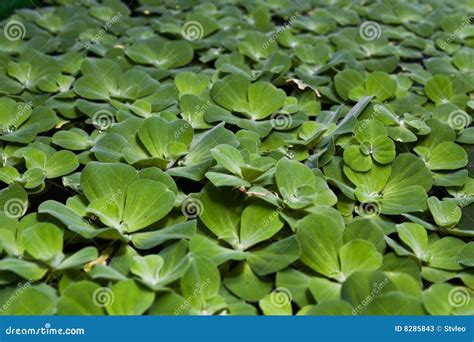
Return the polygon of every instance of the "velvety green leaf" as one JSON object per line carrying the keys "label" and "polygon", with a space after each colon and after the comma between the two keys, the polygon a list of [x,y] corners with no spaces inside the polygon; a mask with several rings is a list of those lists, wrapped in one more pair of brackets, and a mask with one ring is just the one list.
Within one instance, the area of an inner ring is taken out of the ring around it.
{"label": "velvety green leaf", "polygon": [[106,310],[109,315],[142,315],[151,305],[155,297],[154,293],[139,286],[132,280],[126,280],[118,282],[111,287],[110,299],[105,307]]}
{"label": "velvety green leaf", "polygon": [[175,194],[162,183],[149,180],[138,180],[129,185],[127,192],[123,215],[123,220],[126,224],[125,231],[132,232],[142,229],[158,221],[171,211],[174,205],[175,199]]}
{"label": "velvety green leaf", "polygon": [[241,221],[239,249],[245,250],[262,241],[269,239],[279,231],[283,226],[283,221],[280,217],[278,209],[264,203],[258,202],[247,206],[242,213]]}
{"label": "velvety green leaf", "polygon": [[342,246],[342,238],[341,229],[334,227],[333,222],[323,216],[319,217],[315,215],[310,215],[298,222],[297,235],[300,242],[302,251],[301,260],[314,270],[328,277],[336,278],[337,279],[341,277],[339,266],[338,254],[339,250]]}
{"label": "velvety green leaf", "polygon": [[[100,297],[109,295],[106,291],[97,284],[89,281],[79,281],[68,286],[62,293],[58,303],[58,315],[103,315],[104,311]],[[96,298],[96,304],[94,301]]]}

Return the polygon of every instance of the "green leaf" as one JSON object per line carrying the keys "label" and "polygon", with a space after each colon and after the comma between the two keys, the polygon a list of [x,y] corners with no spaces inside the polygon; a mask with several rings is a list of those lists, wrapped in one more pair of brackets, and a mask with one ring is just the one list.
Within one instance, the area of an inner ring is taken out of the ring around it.
{"label": "green leaf", "polygon": [[263,120],[282,107],[285,102],[286,96],[284,91],[275,87],[270,83],[262,81],[251,84],[245,77],[238,75],[229,75],[220,80],[215,82],[211,90],[211,95],[214,101],[219,105],[230,111],[237,112],[253,120]]}
{"label": "green leaf", "polygon": [[225,262],[229,260],[245,260],[249,254],[249,252],[245,252],[232,249],[224,247],[219,245],[217,241],[211,239],[204,236],[199,235],[195,235],[190,239],[189,244],[189,249],[194,255],[208,259],[217,265],[220,265]]}
{"label": "green leaf", "polygon": [[45,166],[46,174],[47,178],[54,178],[68,174],[75,170],[79,165],[79,163],[75,154],[69,151],[60,151],[56,153],[46,160]]}
{"label": "green leaf", "polygon": [[224,284],[229,290],[240,298],[252,302],[257,302],[270,292],[273,284],[269,281],[258,278],[252,271],[249,265],[245,263],[242,263],[234,269],[229,276],[224,279]]}
{"label": "green leaf", "polygon": [[233,192],[231,190],[220,188],[216,188],[211,186],[207,186],[203,190],[199,198],[202,204],[202,210],[200,214],[200,218],[207,228],[218,237],[235,246],[239,243],[239,236],[238,234],[241,214],[243,209],[241,201],[235,201]]}
{"label": "green leaf", "polygon": [[286,96],[284,91],[275,87],[271,84],[266,82],[257,82],[250,85],[248,89],[248,97],[249,111],[250,117],[254,120],[264,119],[282,107],[285,101]]}
{"label": "green leaf", "polygon": [[170,240],[179,239],[183,239],[190,238],[194,236],[196,232],[196,220],[192,220],[173,225],[154,231],[140,233],[136,233],[132,235],[132,241],[135,247],[142,249],[150,249],[163,243]]}
{"label": "green leaf", "polygon": [[429,99],[436,103],[440,102],[444,102],[448,101],[451,97],[453,92],[452,84],[450,78],[444,75],[435,75],[426,82],[425,89],[426,94]]}
{"label": "green leaf", "polygon": [[357,271],[370,271],[377,270],[382,264],[382,255],[378,253],[375,247],[371,242],[362,240],[353,240],[342,246],[339,252],[340,264],[340,269],[345,278],[349,277],[353,273]]}
{"label": "green leaf", "polygon": [[59,266],[58,269],[67,269],[83,267],[87,263],[94,260],[98,257],[98,253],[96,247],[85,247],[72,255],[64,259]]}
{"label": "green leaf", "polygon": [[379,296],[374,299],[367,307],[366,314],[371,315],[425,315],[422,305],[419,299],[413,296],[400,292],[391,292]]}
{"label": "green leaf", "polygon": [[317,305],[309,310],[306,314],[309,315],[315,315],[328,316],[332,315],[337,316],[347,316],[353,314],[350,305],[346,301],[340,300],[328,300],[330,301],[325,301]]}
{"label": "green leaf", "polygon": [[337,300],[340,298],[341,284],[329,280],[324,278],[315,277],[310,279],[309,288],[311,293],[318,303],[328,301]]}
{"label": "green leaf", "polygon": [[412,223],[405,223],[397,225],[398,234],[400,238],[414,253],[419,260],[423,260],[426,256],[425,253],[428,247],[428,236],[426,231],[424,227],[418,224]]}
{"label": "green leaf", "polygon": [[262,276],[276,272],[281,270],[298,260],[301,254],[301,248],[296,236],[291,236],[284,239],[257,250],[251,252],[247,259],[248,262],[252,269],[257,275]]}
{"label": "green leaf", "polygon": [[142,229],[158,221],[171,211],[174,205],[175,199],[174,193],[168,189],[166,185],[162,183],[149,180],[137,180],[129,185],[127,192],[123,215],[123,220],[126,224],[125,231],[132,232]]}
{"label": "green leaf", "polygon": [[4,311],[2,313],[6,315],[15,315],[32,316],[36,315],[43,316],[51,315],[55,314],[57,310],[56,305],[57,298],[54,289],[44,284],[34,286],[27,283],[22,286],[23,291],[19,294],[17,286],[6,288],[0,291],[0,301],[3,303],[15,296],[16,300],[12,301],[11,305]]}
{"label": "green leaf", "polygon": [[264,297],[259,301],[259,305],[265,315],[270,316],[279,316],[290,315],[292,314],[291,299],[287,293],[282,291],[281,292],[275,291],[269,294]]}
{"label": "green leaf", "polygon": [[364,81],[363,77],[358,71],[347,69],[349,70],[344,70],[336,74],[334,80],[337,93],[346,101],[349,97],[349,93],[351,89],[362,85]]}
{"label": "green leaf", "polygon": [[53,224],[49,223],[39,223],[22,231],[22,241],[26,252],[36,259],[47,262],[56,257],[61,257],[63,246],[63,232]]}
{"label": "green leaf", "polygon": [[179,91],[181,95],[189,94],[197,96],[201,95],[208,87],[210,81],[209,77],[205,74],[196,74],[192,72],[183,72],[178,74],[177,74],[174,80],[175,84]]}
{"label": "green leaf", "polygon": [[190,44],[185,41],[166,41],[161,38],[156,37],[145,40],[140,40],[134,44],[125,51],[126,55],[131,58],[135,62],[141,64],[147,64],[166,69],[181,67],[189,63],[193,57],[193,50]]}
{"label": "green leaf", "polygon": [[297,237],[300,242],[302,251],[301,260],[314,270],[328,277],[339,279],[341,278],[338,256],[339,250],[342,246],[342,233],[343,227],[336,227],[329,217],[322,215],[313,214],[307,216],[298,222],[297,231]]}
{"label": "green leaf", "polygon": [[5,258],[0,261],[0,271],[10,271],[20,276],[25,279],[27,279],[31,281],[35,281],[40,279],[46,274],[47,270],[32,262],[24,260],[9,258]]}
{"label": "green leaf", "polygon": [[199,309],[205,309],[207,301],[217,295],[220,284],[220,275],[217,267],[208,260],[203,258],[193,257],[191,264],[186,272],[183,276],[180,281],[181,290],[184,296],[190,299],[191,304],[190,305]]}
{"label": "green leaf", "polygon": [[138,174],[133,167],[125,164],[115,163],[107,163],[89,162],[81,173],[81,187],[88,200],[91,201],[104,198],[116,202],[119,208],[124,208],[126,189],[128,185],[138,178]]}
{"label": "green leaf", "polygon": [[467,165],[468,161],[468,157],[466,151],[460,146],[452,142],[443,142],[437,145],[429,152],[428,161],[427,159],[428,167],[432,170],[453,170],[458,169]]}
{"label": "green leaf", "polygon": [[111,287],[112,293],[111,298],[105,307],[108,314],[111,315],[140,315],[147,311],[152,304],[155,298],[155,294],[138,286],[134,281],[129,279],[118,282]]}
{"label": "green leaf", "polygon": [[134,262],[131,267],[130,271],[134,274],[138,276],[147,284],[153,286],[157,284],[160,280],[160,272],[163,265],[164,261],[162,257],[158,255],[148,255],[144,257],[138,256],[134,257]]}
{"label": "green leaf", "polygon": [[365,172],[370,170],[372,166],[372,159],[370,155],[364,155],[360,150],[360,146],[349,146],[344,150],[343,157],[345,163],[353,170],[359,172]]}
{"label": "green leaf", "polygon": [[434,197],[430,197],[428,200],[428,206],[433,217],[437,225],[443,227],[448,227],[456,225],[460,221],[462,214],[461,210],[454,201],[441,201]]}
{"label": "green leaf", "polygon": [[432,179],[431,174],[423,162],[413,154],[402,153],[396,157],[392,164],[392,171],[385,187],[384,192],[390,192],[408,187],[409,186],[420,186],[426,190],[430,189],[432,185]]}
{"label": "green leaf", "polygon": [[394,95],[397,89],[397,82],[387,74],[385,72],[377,71],[368,75],[365,81],[365,95],[374,95],[376,102],[382,102]]}
{"label": "green leaf", "polygon": [[219,145],[212,149],[211,148],[211,153],[214,158],[217,162],[217,163],[225,168],[230,172],[237,176],[242,177],[242,173],[240,167],[244,164],[244,160],[240,152],[235,148],[231,146],[227,145]]}
{"label": "green leaf", "polygon": [[427,261],[430,267],[438,268],[446,270],[460,270],[464,268],[458,262],[460,254],[465,245],[463,241],[457,238],[451,237],[446,237],[436,241],[429,245],[427,252]]}
{"label": "green leaf", "polygon": [[346,243],[358,239],[369,241],[373,244],[380,253],[384,253],[386,245],[384,237],[385,237],[384,233],[381,227],[377,224],[370,218],[363,218],[361,219],[354,220],[349,223],[344,231],[343,236],[344,243]]}
{"label": "green leaf", "polygon": [[270,238],[278,232],[283,226],[283,221],[280,217],[278,209],[262,202],[256,202],[246,207],[243,211],[241,219],[240,237],[239,250],[245,250],[253,246],[258,243]]}
{"label": "green leaf", "polygon": [[98,284],[88,281],[79,281],[68,286],[62,293],[58,303],[58,315],[104,315],[104,310],[102,307],[100,301],[94,304],[94,298],[101,296],[100,292],[104,290]]}

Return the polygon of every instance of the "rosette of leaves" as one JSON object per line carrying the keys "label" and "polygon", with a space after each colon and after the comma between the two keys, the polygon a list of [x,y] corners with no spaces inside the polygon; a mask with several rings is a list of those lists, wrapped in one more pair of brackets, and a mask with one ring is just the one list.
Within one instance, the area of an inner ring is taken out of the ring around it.
{"label": "rosette of leaves", "polygon": [[0,227],[0,239],[2,243],[4,256],[0,261],[0,276],[3,282],[8,284],[22,278],[31,281],[29,282],[38,281],[48,274],[49,277],[60,275],[62,271],[67,270],[78,269],[82,267],[88,262],[97,258],[98,253],[96,248],[90,246],[82,248],[73,253],[69,253],[65,254],[63,250],[64,244],[64,234],[63,229],[54,223],[48,222],[43,222],[39,219],[37,214],[31,214],[26,216],[19,221],[17,219],[6,216],[2,216],[2,224]]}
{"label": "rosette of leaves", "polygon": [[[284,205],[292,209],[304,209],[311,211],[311,207],[320,206],[332,206],[336,204],[337,200],[336,196],[329,187],[323,175],[315,172],[303,164],[297,161],[288,159],[286,157],[279,160],[275,168],[275,180]],[[293,174],[293,177],[288,177],[287,174]]]}
{"label": "rosette of leaves", "polygon": [[[397,54],[397,48],[388,44],[389,40],[385,34],[385,30],[379,29],[378,32],[375,26],[371,33],[364,25],[357,20],[358,29],[348,28],[343,29],[336,33],[332,34],[330,38],[332,43],[337,47],[337,50],[347,51],[371,72],[376,70],[388,72],[392,72],[394,68],[398,63],[398,59],[395,55]],[[374,39],[363,39],[367,36]],[[368,31],[369,36],[366,31]]]}
{"label": "rosette of leaves", "polygon": [[297,233],[298,239],[301,243],[302,251],[301,260],[312,269],[318,273],[342,283],[352,274],[359,271],[374,271],[380,268],[382,264],[382,254],[378,251],[373,243],[364,239],[354,239],[347,242],[343,240],[344,224],[342,217],[337,211],[331,210],[332,211],[321,212],[317,214],[311,214],[298,222]]}
{"label": "rosette of leaves", "polygon": [[406,153],[402,153],[397,156],[391,164],[385,165],[373,164],[371,169],[365,173],[353,171],[348,165],[343,167],[344,173],[355,186],[355,196],[362,204],[373,203],[377,206],[377,212],[389,215],[396,215],[413,212],[421,212],[427,209],[427,192],[431,189],[433,181],[429,170],[425,165],[423,161],[414,155]]}
{"label": "rosette of leaves", "polygon": [[93,61],[87,60],[82,64],[81,69],[82,77],[78,78],[74,84],[74,91],[80,96],[89,100],[97,100],[110,101],[114,99],[125,101],[130,101],[142,98],[152,94],[160,84],[141,69],[131,69],[123,73],[121,67],[113,61],[105,59],[101,60]]}
{"label": "rosette of leaves", "polygon": [[445,75],[435,75],[427,80],[425,86],[425,92],[427,97],[438,106],[448,103],[451,103],[463,108],[469,99],[469,98],[465,93],[472,90],[472,85],[462,87],[462,83],[455,88],[452,81],[450,77]]}
{"label": "rosette of leaves", "polygon": [[[239,298],[249,301],[258,301],[271,291],[271,284],[258,277],[273,273],[284,268],[299,258],[300,252],[300,245],[295,235],[280,234],[285,225],[279,214],[281,210],[260,200],[253,202],[246,206],[240,201],[233,200],[232,190],[207,186],[201,193],[202,210],[200,219],[213,235],[195,235],[189,242],[190,251],[194,254],[208,259],[217,266],[231,260],[241,261],[223,281],[225,286]],[[275,241],[266,241],[274,237]]]}
{"label": "rosette of leaves", "polygon": [[50,130],[55,125],[58,120],[53,110],[48,107],[37,107],[33,109],[31,104],[27,103],[19,103],[12,99],[5,97],[0,97],[0,140],[18,143],[29,143],[34,140],[37,134],[43,132]]}
{"label": "rosette of leaves", "polygon": [[28,62],[11,62],[8,64],[7,71],[8,76],[17,81],[23,88],[33,92],[41,92],[47,90],[51,87],[49,84],[48,80],[53,79],[62,84],[66,84],[71,80],[66,76],[62,76],[59,67],[50,59],[46,59],[46,61],[39,59],[34,63]]}
{"label": "rosette of leaves", "polygon": [[352,170],[360,172],[365,172],[370,170],[374,162],[382,164],[388,164],[394,159],[396,154],[394,142],[387,136],[387,132],[383,124],[377,120],[363,120],[358,122],[354,129],[354,133],[356,144],[350,143],[345,148],[343,155],[344,161]]}
{"label": "rosette of leaves", "polygon": [[267,82],[260,82],[252,83],[243,77],[236,75],[228,75],[221,80],[216,81],[211,90],[212,99],[220,106],[231,112],[237,113],[249,119],[256,121],[266,119],[278,110],[282,108],[285,102],[286,96],[284,91]]}
{"label": "rosette of leaves", "polygon": [[139,64],[152,66],[167,70],[176,68],[189,64],[193,58],[194,52],[192,47],[186,40],[172,41],[168,41],[160,37],[154,37],[149,39],[138,41],[125,50],[125,54],[134,62]]}
{"label": "rosette of leaves", "polygon": [[401,116],[396,115],[387,105],[376,104],[373,108],[373,112],[369,118],[376,119],[384,123],[386,129],[389,137],[395,141],[404,143],[417,141],[419,136],[424,136],[430,133],[431,129],[427,122],[428,122],[417,116],[407,113]]}
{"label": "rosette of leaves", "polygon": [[246,32],[242,38],[237,45],[238,49],[240,53],[256,62],[260,60],[268,58],[277,50],[277,46],[276,42],[269,39],[265,34],[258,32],[252,31],[254,32]]}
{"label": "rosette of leaves", "polygon": [[0,180],[5,183],[9,184],[16,183],[20,184],[27,189],[37,192],[44,189],[46,179],[54,179],[69,174],[75,170],[79,165],[76,155],[73,152],[65,150],[57,151],[53,148],[43,143],[32,143],[27,147],[20,149],[15,152],[17,156],[21,156],[25,160],[26,171],[21,174],[18,169],[12,166],[5,166],[0,169]]}
{"label": "rosette of leaves", "polygon": [[174,120],[169,122],[159,117],[145,119],[138,129],[137,133],[137,137],[144,149],[130,148],[125,148],[123,152],[125,160],[130,164],[140,166],[156,166],[162,169],[166,169],[172,166],[178,159],[186,154],[193,139],[193,128],[184,120]]}
{"label": "rosette of leaves", "polygon": [[49,214],[63,222],[69,229],[88,239],[98,237],[112,239],[121,239],[127,241],[131,240],[131,234],[149,227],[163,218],[173,209],[177,193],[176,186],[171,178],[158,169],[154,168],[137,171],[131,166],[125,164],[89,162],[81,173],[80,184],[84,196],[72,198],[67,206],[55,201],[45,201],[39,208],[40,212]]}
{"label": "rosette of leaves", "polygon": [[[166,171],[171,175],[197,180],[203,179],[213,159],[210,149],[223,143],[237,147],[239,143],[232,132],[224,128],[221,124],[209,130],[194,135],[190,124],[183,120],[172,119],[168,121],[161,118],[149,118],[144,121],[137,119],[130,119],[108,128],[107,133],[102,136],[91,150],[101,162],[120,162],[124,160],[127,152],[129,160],[144,165],[148,163],[162,167],[173,166]],[[166,137],[152,134],[147,136],[147,130],[153,127],[156,129],[156,125],[164,121],[165,125],[158,128],[166,127],[167,133]],[[147,141],[148,148],[140,142],[140,128],[142,132],[141,137]],[[180,155],[184,148],[189,149],[184,157]],[[175,147],[177,155],[171,156]],[[170,149],[166,150],[168,143]],[[164,158],[165,154],[170,158]]]}
{"label": "rosette of leaves", "polygon": [[349,100],[357,101],[365,96],[374,96],[374,101],[379,102],[383,102],[393,96],[397,89],[397,82],[386,73],[384,72],[378,71],[368,74],[365,78],[363,73],[349,69],[339,72],[334,78],[334,84],[338,95],[344,100],[351,99]]}
{"label": "rosette of leaves", "polygon": [[463,270],[464,266],[461,260],[465,260],[464,250],[466,243],[460,239],[455,237],[446,237],[440,238],[434,235],[429,239],[426,229],[422,225],[414,223],[404,223],[397,226],[397,232],[402,244],[396,242],[388,237],[386,238],[387,244],[391,246],[398,255],[403,256],[413,256],[417,258],[422,266],[422,275],[424,279],[434,282],[442,282],[454,278],[457,272]]}
{"label": "rosette of leaves", "polygon": [[[287,98],[284,91],[275,87],[271,83],[263,81],[252,83],[245,78],[239,75],[227,75],[221,80],[216,81],[211,90],[211,96],[214,102],[222,108],[215,106],[210,106],[207,110],[205,116],[206,121],[211,122],[224,121],[228,123],[236,125],[242,128],[252,130],[256,132],[261,136],[265,136],[274,128],[282,130],[293,128],[302,123],[297,120],[293,120],[291,114],[297,111],[299,107],[293,107],[287,102]],[[289,104],[287,113],[281,113],[282,124],[278,122],[278,112],[281,111],[286,104]],[[301,116],[297,118],[301,121]]]}
{"label": "rosette of leaves", "polygon": [[211,154],[217,163],[217,167],[213,170],[206,173],[206,177],[216,186],[249,187],[253,184],[260,184],[268,182],[268,170],[274,166],[275,162],[273,158],[250,155],[247,150],[242,151],[230,145],[222,144],[211,149]]}
{"label": "rosette of leaves", "polygon": [[421,140],[413,150],[424,161],[426,165],[432,172],[434,185],[441,186],[462,186],[465,182],[468,176],[468,170],[465,169],[459,170],[468,164],[468,156],[463,147],[455,143],[456,135],[455,131],[448,126],[436,120],[431,119],[426,121],[430,128],[430,133]]}

